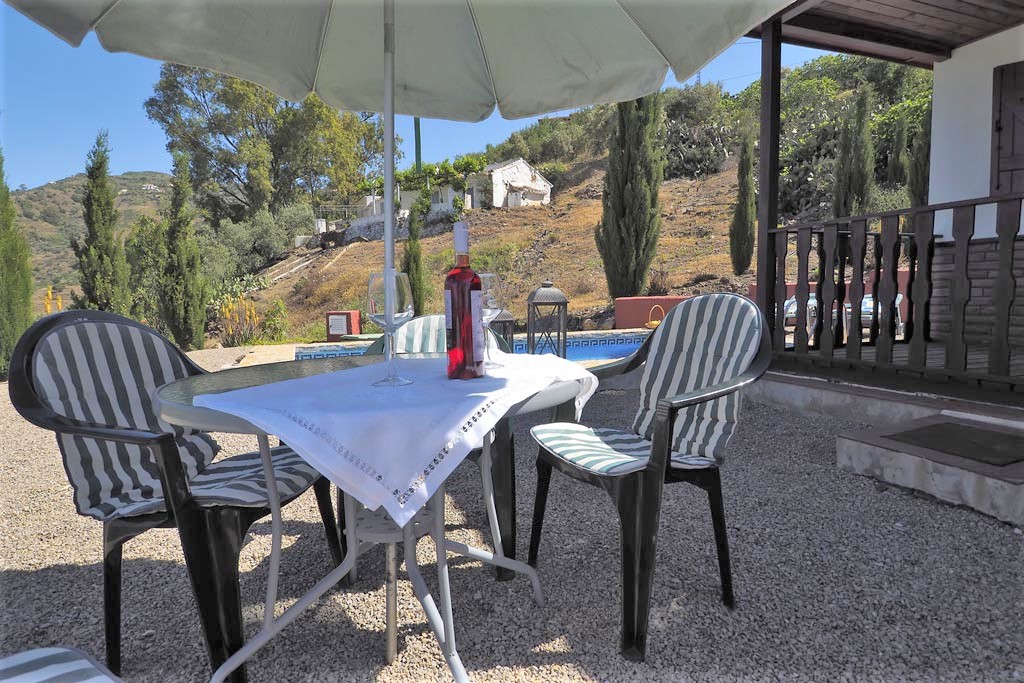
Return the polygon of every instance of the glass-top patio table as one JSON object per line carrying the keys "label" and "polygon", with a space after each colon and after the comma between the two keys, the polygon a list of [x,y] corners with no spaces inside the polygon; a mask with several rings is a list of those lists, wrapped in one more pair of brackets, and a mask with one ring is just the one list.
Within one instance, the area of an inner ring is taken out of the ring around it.
{"label": "glass-top patio table", "polygon": [[[353,569],[361,542],[396,544],[403,541],[408,575],[456,681],[469,680],[456,649],[445,551],[465,555],[503,569],[528,574],[536,602],[542,604],[539,578],[533,568],[515,559],[515,501],[513,456],[510,450],[509,416],[555,407],[558,419],[574,419],[577,399],[583,385],[580,381],[556,381],[522,399],[510,409],[484,438],[479,464],[483,473],[484,498],[495,548],[493,552],[444,539],[444,482],[410,521],[400,528],[382,507],[353,516],[354,501],[346,494],[347,523],[350,536],[344,561],[278,617],[274,618],[280,557],[282,529],[280,508],[271,460],[268,433],[251,422],[236,415],[196,405],[196,398],[332,373],[338,389],[331,396],[332,411],[358,410],[372,421],[372,408],[348,402],[360,400],[361,391],[346,392],[346,371],[381,362],[382,356],[358,356],[285,362],[225,370],[176,381],[158,389],[153,400],[159,418],[174,425],[207,431],[252,434],[257,437],[267,484],[272,523],[272,542],[263,628],[215,672],[212,681],[221,681]],[[415,555],[416,539],[430,533],[437,550],[439,599],[435,601],[420,574]],[[450,393],[454,386],[464,387],[466,393],[480,390],[478,381],[450,383],[441,372],[420,380],[420,392],[429,389],[432,382],[440,382],[435,388]],[[387,612],[388,659],[394,658],[397,612],[394,599],[388,599]],[[402,357],[423,363],[442,359],[444,354],[407,354]],[[332,468],[329,477],[344,492],[351,482],[334,480],[340,475]],[[356,390],[355,375],[362,384],[366,373],[354,372],[349,383]],[[400,387],[386,390],[398,394],[408,389]]]}

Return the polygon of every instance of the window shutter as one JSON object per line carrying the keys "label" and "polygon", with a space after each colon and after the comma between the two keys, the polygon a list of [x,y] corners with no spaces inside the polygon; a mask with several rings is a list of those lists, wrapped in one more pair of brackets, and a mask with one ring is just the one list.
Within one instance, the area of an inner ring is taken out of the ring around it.
{"label": "window shutter", "polygon": [[991,195],[1004,195],[1013,193],[1024,192],[1024,61],[997,67],[994,71],[993,127]]}

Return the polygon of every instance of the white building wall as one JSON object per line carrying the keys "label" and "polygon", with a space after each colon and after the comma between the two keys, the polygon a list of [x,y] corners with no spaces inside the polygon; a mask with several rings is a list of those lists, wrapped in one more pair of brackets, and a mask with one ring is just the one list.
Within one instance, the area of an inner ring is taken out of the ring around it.
{"label": "white building wall", "polygon": [[[988,196],[990,192],[993,110],[993,69],[1000,65],[1024,61],[1024,24],[954,50],[950,59],[935,64],[930,166],[929,203],[934,204]],[[995,237],[995,205],[977,208],[974,239]],[[935,235],[951,239],[951,211],[936,214]]]}
{"label": "white building wall", "polygon": [[[494,171],[492,175],[493,193],[493,206],[498,207],[507,206],[508,186],[537,186],[544,185],[548,190],[536,201],[529,201],[525,203],[533,203],[548,204],[550,200],[550,188],[536,175],[536,171],[524,160],[520,159],[513,163]],[[521,201],[519,205],[524,205]]]}

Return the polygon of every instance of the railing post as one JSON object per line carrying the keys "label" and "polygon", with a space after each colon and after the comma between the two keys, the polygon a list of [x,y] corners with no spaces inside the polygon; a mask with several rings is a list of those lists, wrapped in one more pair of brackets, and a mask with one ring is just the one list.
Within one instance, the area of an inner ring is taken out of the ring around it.
{"label": "railing post", "polygon": [[866,221],[855,221],[850,224],[850,250],[851,266],[850,305],[851,309],[850,322],[848,326],[847,358],[858,360],[861,358],[862,326],[861,311],[864,293],[864,263],[866,255]]}
{"label": "railing post", "polygon": [[879,332],[879,287],[881,279],[882,257],[883,251],[881,234],[873,234],[873,252],[874,266],[872,276],[871,293],[872,291],[872,311],[871,324],[869,332],[869,344],[876,345]]}
{"label": "railing post", "polygon": [[915,215],[911,257],[912,263],[912,281],[908,283],[908,295],[910,299],[907,311],[912,311],[912,328],[909,320],[905,334],[910,336],[908,365],[913,369],[924,370],[927,366],[927,343],[930,337],[929,328],[932,275],[931,268],[934,245],[933,234],[934,212],[926,212]]}
{"label": "railing post", "polygon": [[819,348],[821,358],[832,358],[835,341],[832,306],[835,300],[836,290],[836,263],[838,223],[829,223],[824,226],[822,237],[823,242],[824,260],[819,262],[821,288],[817,298],[818,318],[820,325]]}
{"label": "railing post", "polygon": [[775,274],[775,291],[774,295],[775,313],[774,317],[775,331],[773,342],[777,350],[781,351],[785,349],[784,306],[787,296],[787,283],[785,263],[788,249],[788,236],[786,231],[780,229],[775,235],[775,246],[774,250],[776,259]]}
{"label": "railing post", "polygon": [[795,295],[796,307],[796,320],[794,332],[794,348],[797,354],[806,355],[808,348],[807,313],[807,305],[809,297],[809,257],[811,246],[811,227],[804,227],[797,230],[797,263],[798,269]]}
{"label": "railing post", "polygon": [[996,230],[998,239],[999,264],[994,285],[992,338],[989,350],[988,371],[990,375],[1008,376],[1010,367],[1009,326],[1012,307],[1016,293],[1016,282],[1013,271],[1014,263],[1014,244],[1021,217],[1022,200],[1001,201],[997,206]]}
{"label": "railing post", "polygon": [[890,365],[892,361],[892,348],[896,331],[895,303],[898,283],[899,235],[899,216],[887,216],[882,218],[881,242],[882,246],[882,260],[879,266],[879,271],[885,271],[881,275],[878,304],[879,308],[879,335],[876,353],[876,362],[881,365]]}
{"label": "railing post", "polygon": [[946,346],[946,369],[961,372],[966,370],[967,351],[966,336],[966,308],[969,301],[971,288],[968,267],[970,242],[975,229],[975,205],[953,209],[954,260],[954,276],[952,284],[950,335]]}
{"label": "railing post", "polygon": [[822,324],[822,307],[823,293],[825,253],[824,242],[824,232],[820,232],[816,244],[816,250],[818,266],[818,276],[815,289],[816,298],[815,317],[815,322],[813,328],[813,336],[812,347],[816,349],[820,349],[823,329]]}

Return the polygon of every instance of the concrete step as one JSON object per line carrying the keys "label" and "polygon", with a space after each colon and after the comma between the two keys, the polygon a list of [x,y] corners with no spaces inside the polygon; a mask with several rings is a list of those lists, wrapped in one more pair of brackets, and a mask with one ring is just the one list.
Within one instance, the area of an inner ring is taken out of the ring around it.
{"label": "concrete step", "polygon": [[892,426],[842,434],[837,437],[837,465],[841,469],[891,484],[920,491],[947,502],[968,507],[1006,522],[1024,527],[1024,431],[1013,420],[999,421],[983,414],[961,413],[953,416],[941,413]]}
{"label": "concrete step", "polygon": [[758,402],[787,407],[802,412],[830,415],[850,415],[863,422],[882,427],[906,426],[911,421],[939,415],[983,421],[1011,428],[1024,429],[1024,408],[998,403],[998,396],[993,395],[993,401],[967,400],[942,394],[943,385],[935,383],[933,392],[912,392],[773,370],[744,392],[745,397]]}

